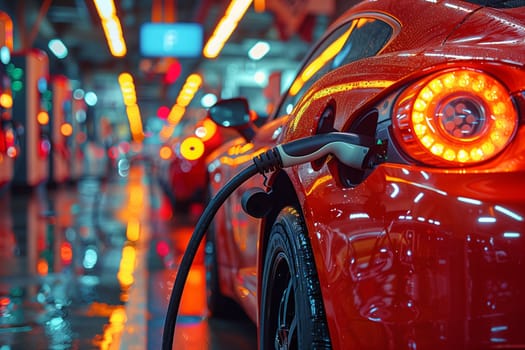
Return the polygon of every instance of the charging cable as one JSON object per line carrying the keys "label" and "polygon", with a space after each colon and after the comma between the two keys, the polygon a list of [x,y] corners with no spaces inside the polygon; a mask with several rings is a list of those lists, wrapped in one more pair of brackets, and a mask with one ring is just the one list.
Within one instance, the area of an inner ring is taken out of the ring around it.
{"label": "charging cable", "polygon": [[372,147],[370,138],[350,133],[333,132],[331,133],[321,134],[298,139],[285,144],[279,145],[253,158],[254,163],[241,171],[223,186],[209,202],[199,219],[182,258],[171,294],[164,325],[162,344],[162,350],[172,350],[176,321],[185,283],[192,263],[201,242],[214,216],[220,207],[236,188],[256,174],[263,174],[280,169],[313,161],[330,154],[346,165],[354,168],[363,169],[369,167],[372,156]]}

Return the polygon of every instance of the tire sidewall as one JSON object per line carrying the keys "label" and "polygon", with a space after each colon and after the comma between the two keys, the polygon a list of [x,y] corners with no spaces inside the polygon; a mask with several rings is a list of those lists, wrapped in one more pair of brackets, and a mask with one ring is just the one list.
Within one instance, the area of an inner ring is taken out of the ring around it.
{"label": "tire sidewall", "polygon": [[[307,290],[308,278],[304,277],[302,272],[310,268],[304,264],[313,263],[306,230],[301,216],[298,211],[287,206],[282,210],[273,226],[269,237],[264,260],[263,273],[261,283],[261,299],[259,343],[261,349],[266,350],[274,347],[275,330],[274,323],[280,300],[271,300],[278,299],[272,292],[277,288],[283,288],[276,270],[276,263],[285,261],[288,266],[295,296],[295,312],[297,319],[296,341],[299,349],[310,349],[317,340],[316,336],[320,333],[314,329],[318,326],[312,320],[320,317],[312,314],[312,305],[320,303],[312,301]],[[305,248],[310,251],[310,255],[304,253]],[[317,279],[316,273],[313,278]]]}

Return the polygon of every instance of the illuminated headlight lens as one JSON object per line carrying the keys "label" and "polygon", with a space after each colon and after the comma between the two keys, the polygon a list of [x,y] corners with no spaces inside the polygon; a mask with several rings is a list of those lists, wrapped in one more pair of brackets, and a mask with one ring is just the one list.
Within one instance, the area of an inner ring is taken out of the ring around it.
{"label": "illuminated headlight lens", "polygon": [[191,136],[187,138],[181,143],[180,148],[180,153],[185,159],[190,160],[196,160],[200,158],[204,153],[205,147],[203,142],[199,138]]}
{"label": "illuminated headlight lens", "polygon": [[394,129],[404,149],[415,158],[431,164],[465,165],[472,164],[492,158],[506,147],[515,133],[518,120],[516,109],[506,88],[498,81],[485,73],[463,69],[439,74],[406,90],[397,105],[397,113],[394,119]]}

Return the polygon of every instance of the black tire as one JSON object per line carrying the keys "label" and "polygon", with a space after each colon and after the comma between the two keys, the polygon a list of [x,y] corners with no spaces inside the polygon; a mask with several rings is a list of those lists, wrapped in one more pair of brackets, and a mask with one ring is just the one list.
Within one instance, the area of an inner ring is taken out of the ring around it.
{"label": "black tire", "polygon": [[331,345],[325,313],[317,273],[309,240],[303,220],[298,211],[290,207],[286,207],[280,213],[271,230],[265,255],[261,291],[260,334],[260,349],[330,349]]}

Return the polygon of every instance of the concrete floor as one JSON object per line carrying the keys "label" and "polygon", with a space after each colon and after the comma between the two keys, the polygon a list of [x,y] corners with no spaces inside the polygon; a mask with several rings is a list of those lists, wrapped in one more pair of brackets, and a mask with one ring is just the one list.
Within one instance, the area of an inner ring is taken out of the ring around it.
{"label": "concrete floor", "polygon": [[[175,214],[147,170],[141,164],[133,166],[125,176],[113,175],[106,179],[88,178],[81,179],[72,184],[49,187],[43,186],[27,190],[16,189],[4,190],[0,202],[0,350],[21,349],[160,349],[165,314],[178,265],[199,214],[182,215]],[[195,259],[186,284],[175,335],[174,349],[256,349],[256,330],[253,324],[242,315],[228,320],[210,319],[207,314],[205,291],[205,273],[202,251]]]}

